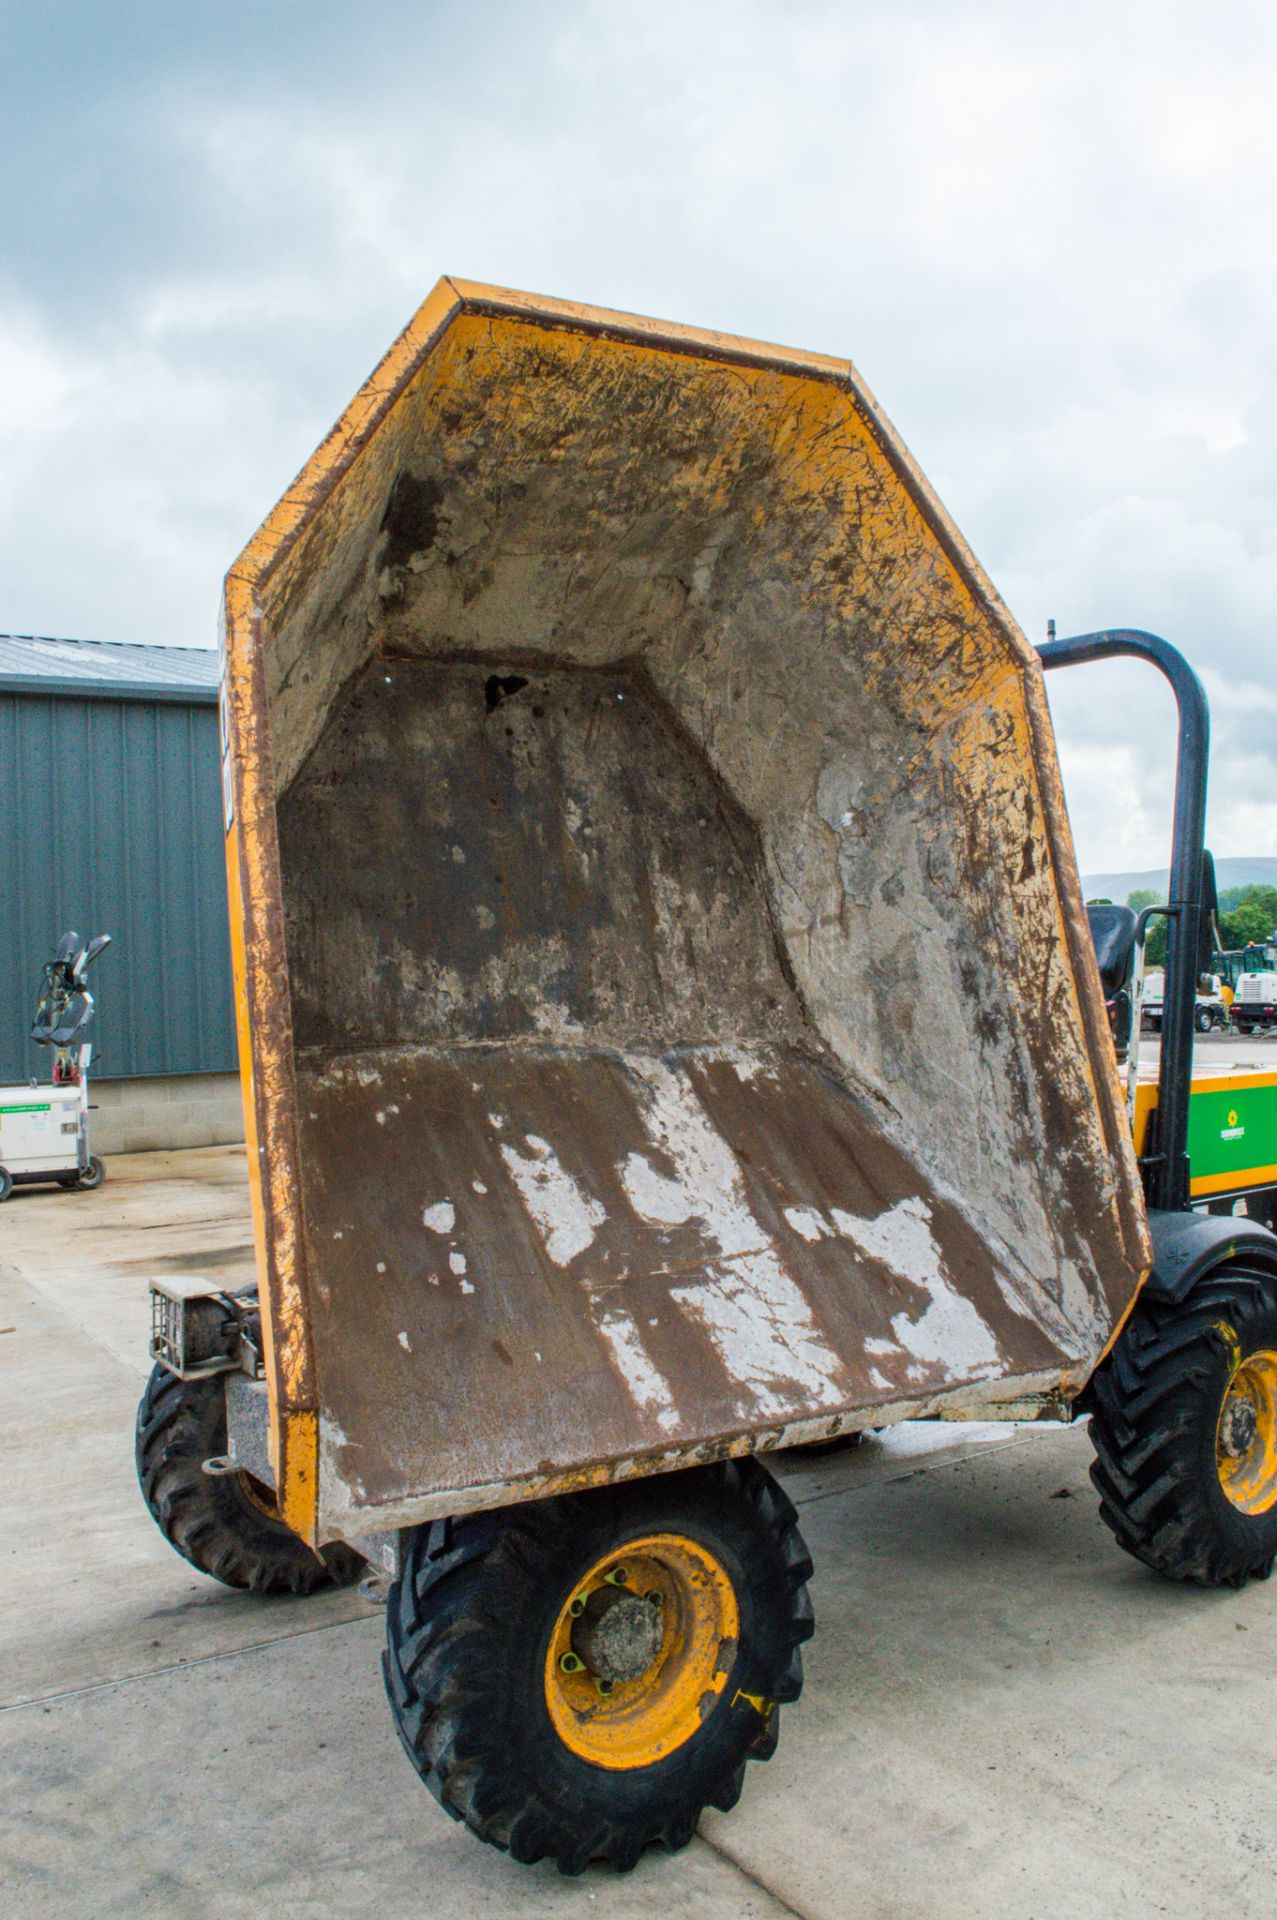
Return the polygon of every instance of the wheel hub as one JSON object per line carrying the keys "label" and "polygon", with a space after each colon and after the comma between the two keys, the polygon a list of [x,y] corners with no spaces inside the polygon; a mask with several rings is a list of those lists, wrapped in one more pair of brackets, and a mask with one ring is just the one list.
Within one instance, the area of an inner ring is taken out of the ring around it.
{"label": "wheel hub", "polygon": [[1220,1485],[1228,1501],[1242,1513],[1257,1517],[1277,1507],[1277,1351],[1261,1350],[1247,1355],[1234,1370],[1221,1407],[1216,1434],[1216,1462]]}
{"label": "wheel hub", "polygon": [[552,1725],[565,1746],[581,1760],[607,1769],[622,1770],[651,1766],[692,1738],[721,1703],[739,1646],[740,1617],[732,1578],[716,1554],[684,1534],[656,1533],[627,1540],[623,1555],[616,1552],[586,1568],[561,1607],[545,1656],[545,1701]]}
{"label": "wheel hub", "polygon": [[1258,1418],[1255,1406],[1249,1398],[1237,1396],[1230,1398],[1225,1407],[1220,1426],[1220,1446],[1228,1457],[1235,1460],[1244,1457],[1254,1444],[1258,1428]]}
{"label": "wheel hub", "polygon": [[639,1678],[654,1662],[661,1650],[664,1633],[660,1607],[647,1599],[618,1586],[604,1586],[591,1594],[581,1615],[574,1621],[571,1633],[571,1647],[592,1674],[614,1685]]}

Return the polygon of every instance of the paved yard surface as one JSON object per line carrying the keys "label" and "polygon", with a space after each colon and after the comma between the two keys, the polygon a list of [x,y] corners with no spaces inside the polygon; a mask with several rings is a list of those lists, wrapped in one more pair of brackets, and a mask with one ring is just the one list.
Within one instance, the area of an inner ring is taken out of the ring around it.
{"label": "paved yard surface", "polygon": [[454,1827],[418,1785],[397,1745],[379,1682],[380,1613],[355,1594],[265,1603],[227,1592],[186,1568],[153,1530],[133,1483],[130,1427],[145,1371],[148,1272],[215,1271],[230,1284],[249,1277],[251,1258],[241,1154],[215,1149],[117,1160],[98,1194],[21,1193],[0,1211],[0,1906],[5,1920],[183,1916],[184,1920],[561,1915],[839,1920],[1113,1920],[1157,1914],[1235,1920],[1277,1912],[1277,1587],[1220,1596],[1176,1589],[1148,1576],[1111,1546],[1089,1493],[1084,1432],[1006,1428],[909,1428],[848,1456],[788,1456],[781,1466],[816,1560],[817,1637],[808,1652],[805,1699],[786,1715],[777,1759],[754,1770],[735,1814],[710,1816],[685,1854],[648,1857],[629,1879],[516,1868]]}
{"label": "paved yard surface", "polygon": [[[1193,1073],[1271,1072],[1277,1069],[1277,1030],[1244,1037],[1230,1030],[1194,1036]],[[1160,1035],[1144,1034],[1140,1039],[1139,1062],[1141,1078],[1156,1078],[1160,1054]]]}

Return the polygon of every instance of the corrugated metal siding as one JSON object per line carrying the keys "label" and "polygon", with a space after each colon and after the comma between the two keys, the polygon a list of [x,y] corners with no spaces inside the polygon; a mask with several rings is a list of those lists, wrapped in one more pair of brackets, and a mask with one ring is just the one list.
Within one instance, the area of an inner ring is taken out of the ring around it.
{"label": "corrugated metal siding", "polygon": [[0,693],[0,1078],[47,1077],[49,1054],[27,1040],[40,968],[62,931],[109,932],[115,941],[89,975],[98,1010],[91,1031],[95,1069],[111,1078],[224,1071],[236,1066],[226,904],[216,706]]}

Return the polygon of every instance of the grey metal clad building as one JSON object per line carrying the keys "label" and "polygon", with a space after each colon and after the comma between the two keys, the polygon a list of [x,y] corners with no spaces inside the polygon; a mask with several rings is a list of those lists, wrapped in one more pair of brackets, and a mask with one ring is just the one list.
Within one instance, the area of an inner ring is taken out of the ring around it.
{"label": "grey metal clad building", "polygon": [[39,969],[62,931],[109,932],[114,942],[89,977],[99,1009],[92,1028],[99,1144],[105,1152],[243,1137],[238,1097],[221,814],[217,700],[218,659],[212,651],[0,635],[0,1080],[47,1078],[50,1060],[28,1039]]}

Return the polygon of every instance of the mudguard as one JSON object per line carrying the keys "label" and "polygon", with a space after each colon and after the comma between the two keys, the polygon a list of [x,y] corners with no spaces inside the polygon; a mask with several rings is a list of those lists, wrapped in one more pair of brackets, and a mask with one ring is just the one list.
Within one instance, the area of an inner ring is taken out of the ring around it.
{"label": "mudguard", "polygon": [[1257,1221],[1242,1217],[1150,1210],[1148,1217],[1154,1246],[1154,1264],[1142,1291],[1143,1296],[1174,1304],[1183,1300],[1203,1273],[1221,1262],[1244,1256],[1277,1270],[1277,1234]]}

